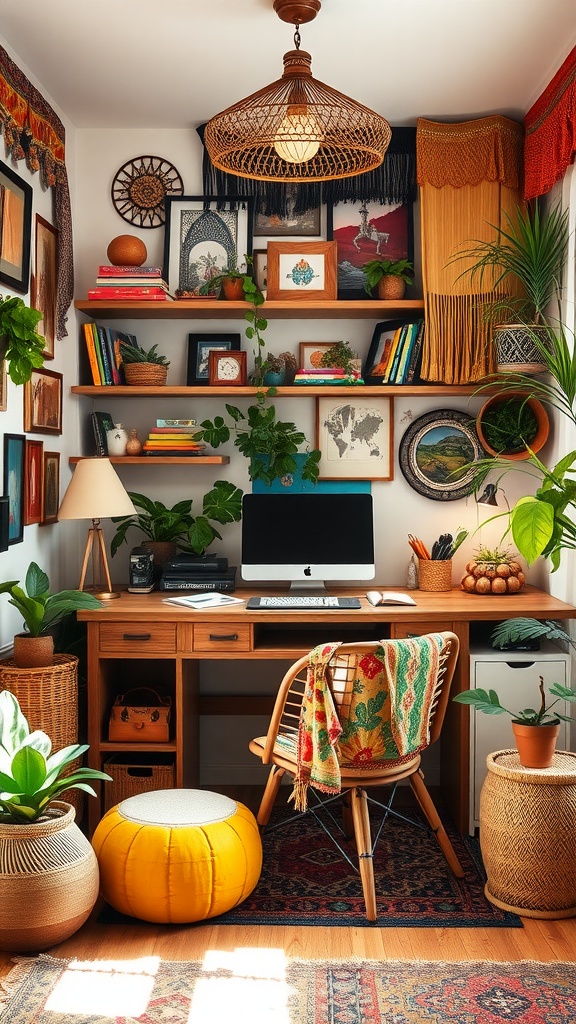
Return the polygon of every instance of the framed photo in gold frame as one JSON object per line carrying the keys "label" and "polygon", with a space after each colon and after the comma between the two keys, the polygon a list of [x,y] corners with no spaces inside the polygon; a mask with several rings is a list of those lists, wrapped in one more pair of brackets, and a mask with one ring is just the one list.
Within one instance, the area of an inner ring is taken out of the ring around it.
{"label": "framed photo in gold frame", "polygon": [[297,243],[269,241],[267,248],[268,256],[267,299],[292,301],[309,300],[335,300],[337,296],[337,247],[335,242],[315,241]]}

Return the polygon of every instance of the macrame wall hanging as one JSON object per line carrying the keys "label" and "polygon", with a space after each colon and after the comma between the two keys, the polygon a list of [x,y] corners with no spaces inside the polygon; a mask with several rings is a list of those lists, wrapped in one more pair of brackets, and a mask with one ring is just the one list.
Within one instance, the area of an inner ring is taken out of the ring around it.
{"label": "macrame wall hanging", "polygon": [[39,172],[41,189],[52,188],[54,200],[54,217],[58,235],[58,273],[56,303],[56,337],[61,339],[67,336],[66,325],[68,310],[73,300],[74,282],[71,207],[65,157],[65,130],[62,123],[45,99],[10,58],[4,49],[0,46],[0,131],[4,136],[6,151],[15,165],[23,158],[32,173]]}
{"label": "macrame wall hanging", "polygon": [[417,125],[417,177],[420,190],[422,265],[426,328],[421,372],[423,379],[451,384],[469,384],[494,371],[496,367],[491,327],[483,317],[484,302],[492,296],[489,281],[483,281],[484,293],[474,292],[469,276],[459,277],[473,261],[463,259],[453,263],[459,249],[472,247],[476,240],[492,240],[496,229],[506,224],[505,214],[512,216],[521,202],[523,126],[503,116],[496,115],[458,124],[446,124],[419,119]]}
{"label": "macrame wall hanging", "polygon": [[[357,202],[410,203],[416,199],[416,129],[409,127],[393,128],[391,141],[382,164],[375,170],[361,175],[322,183],[272,183],[243,178],[220,171],[213,166],[205,146],[203,152],[203,190],[205,195],[217,195],[225,201],[227,196],[245,196],[254,198],[257,212],[269,217],[275,215],[285,218],[291,212],[298,214],[319,207],[321,203]],[[204,124],[196,129],[200,138],[204,142]]]}
{"label": "macrame wall hanging", "polygon": [[525,172],[524,197],[528,200],[549,192],[557,181],[562,178],[576,153],[576,51],[575,47],[539,98],[525,116]]}

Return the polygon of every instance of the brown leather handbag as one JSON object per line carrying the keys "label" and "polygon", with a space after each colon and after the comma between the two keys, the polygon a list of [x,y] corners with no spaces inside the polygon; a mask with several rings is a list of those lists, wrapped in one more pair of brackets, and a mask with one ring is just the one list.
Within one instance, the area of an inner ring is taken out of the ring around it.
{"label": "brown leather handbag", "polygon": [[163,698],[155,691],[149,688],[136,688],[116,697],[110,713],[108,737],[111,742],[167,742],[169,738],[169,729],[172,701],[170,697]]}

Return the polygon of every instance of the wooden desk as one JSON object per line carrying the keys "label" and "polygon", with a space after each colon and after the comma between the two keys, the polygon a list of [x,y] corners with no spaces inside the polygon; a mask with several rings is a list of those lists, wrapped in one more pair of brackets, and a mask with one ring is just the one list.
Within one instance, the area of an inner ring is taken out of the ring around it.
{"label": "wooden desk", "polygon": [[[365,600],[365,589],[330,589],[330,593],[361,597],[361,609],[313,611],[249,611],[242,605],[206,611],[185,610],[162,601],[168,595],[159,592],[143,595],[123,593],[120,599],[104,602],[98,610],[80,610],[77,617],[88,625],[88,734],[90,766],[99,767],[113,754],[163,753],[173,756],[176,786],[198,785],[198,731],[200,714],[268,714],[273,699],[244,693],[199,697],[199,666],[203,660],[295,660],[320,642],[339,640],[343,642],[403,637],[443,629],[454,631],[460,638],[461,650],[453,684],[454,693],[469,687],[469,634],[490,623],[517,616],[559,619],[576,618],[576,609],[529,585],[518,595],[493,596],[469,595],[456,588],[447,593],[412,592],[417,606],[372,606]],[[140,685],[160,686],[172,696],[173,710],[170,741],[165,744],[120,744],[107,741],[108,713],[116,695]],[[441,738],[441,783],[444,796],[460,829],[465,832],[468,825],[469,781],[469,715],[466,707],[450,703]],[[89,800],[89,828],[91,833],[104,812],[101,801]],[[266,590],[245,589],[234,595],[245,598]]]}

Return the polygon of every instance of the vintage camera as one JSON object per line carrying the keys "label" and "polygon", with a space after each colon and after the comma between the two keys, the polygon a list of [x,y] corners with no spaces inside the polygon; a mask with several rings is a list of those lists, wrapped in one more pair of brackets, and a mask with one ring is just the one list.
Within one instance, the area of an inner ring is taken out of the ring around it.
{"label": "vintage camera", "polygon": [[154,588],[154,576],[153,553],[141,545],[132,549],[130,554],[129,581],[128,591],[134,593],[150,593]]}

